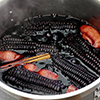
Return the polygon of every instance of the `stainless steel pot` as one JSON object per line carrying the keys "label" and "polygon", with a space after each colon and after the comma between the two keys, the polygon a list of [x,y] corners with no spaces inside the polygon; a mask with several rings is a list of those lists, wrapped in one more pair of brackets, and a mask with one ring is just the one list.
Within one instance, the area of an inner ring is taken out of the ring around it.
{"label": "stainless steel pot", "polygon": [[[49,14],[53,13],[65,15],[71,15],[78,18],[86,20],[91,23],[99,29],[100,29],[100,24],[99,26],[100,20],[100,0],[0,0],[0,35],[9,27],[12,25],[14,25],[16,21],[20,21],[27,17],[39,15]],[[47,96],[49,95],[36,95],[22,92],[14,89],[8,86],[0,81],[0,89],[4,91],[10,95],[12,95],[20,98],[23,97],[30,99],[37,100],[88,100],[85,98],[89,98],[88,96],[92,95],[91,96],[90,100],[99,100],[100,92],[99,94],[100,82],[100,78],[94,82],[87,86],[83,88],[73,92],[65,94],[55,95]]]}

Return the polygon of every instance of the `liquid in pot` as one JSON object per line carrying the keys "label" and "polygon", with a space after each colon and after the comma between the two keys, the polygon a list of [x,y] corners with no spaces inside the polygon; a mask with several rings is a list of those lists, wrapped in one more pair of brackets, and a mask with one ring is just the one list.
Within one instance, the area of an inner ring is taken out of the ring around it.
{"label": "liquid in pot", "polygon": [[[17,55],[21,55],[20,57],[24,58],[38,55],[48,53],[50,54],[51,58],[31,63],[29,64],[33,64],[35,68],[32,67],[33,71],[27,67],[26,68],[26,64],[18,65],[15,67],[5,70],[1,70],[0,75],[0,80],[11,87],[19,90],[25,92],[44,95],[49,94],[61,94],[66,93],[71,90],[68,90],[71,85],[71,89],[73,89],[72,88],[76,90],[86,86],[86,85],[90,84],[98,78],[100,74],[100,67],[99,69],[100,58],[99,54],[100,50],[99,47],[97,48],[94,47],[93,44],[90,44],[90,40],[92,41],[91,37],[89,40],[88,36],[84,38],[82,33],[80,29],[81,26],[86,25],[91,26],[94,30],[98,30],[91,25],[87,22],[80,19],[78,19],[74,17],[62,15],[57,15],[51,14],[53,15],[46,15],[27,18],[22,22],[19,23],[19,22],[4,32],[5,33],[1,36],[0,43],[0,49],[2,53],[6,51],[11,51],[17,54]],[[6,62],[1,59],[1,66],[6,64],[10,62]],[[19,59],[14,59],[15,61],[22,58],[17,58]]]}

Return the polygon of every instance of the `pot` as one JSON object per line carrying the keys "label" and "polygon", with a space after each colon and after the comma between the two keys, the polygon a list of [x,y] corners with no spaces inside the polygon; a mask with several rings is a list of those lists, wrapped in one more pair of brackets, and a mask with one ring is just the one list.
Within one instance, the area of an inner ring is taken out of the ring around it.
{"label": "pot", "polygon": [[[11,26],[15,24],[16,22],[21,21],[26,18],[31,16],[44,15],[56,13],[57,14],[66,15],[70,15],[78,18],[83,19],[89,22],[99,29],[100,29],[100,24],[99,26],[100,20],[100,0],[20,0],[0,0],[0,34],[1,36],[3,32]],[[96,100],[99,98],[100,94],[99,95],[100,82],[100,78],[97,79],[97,80],[90,84],[85,87],[73,92],[65,94],[55,95],[36,95],[23,92],[16,90],[8,86],[0,81],[0,86],[1,90],[2,90],[6,93],[7,93],[11,96],[19,98],[19,99],[24,97],[29,99],[36,100],[85,100],[89,98],[90,95],[91,100]]]}

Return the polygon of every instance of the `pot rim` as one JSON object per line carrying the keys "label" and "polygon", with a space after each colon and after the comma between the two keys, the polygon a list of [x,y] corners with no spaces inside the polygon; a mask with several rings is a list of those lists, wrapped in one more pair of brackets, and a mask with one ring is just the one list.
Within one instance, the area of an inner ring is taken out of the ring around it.
{"label": "pot rim", "polygon": [[83,93],[91,89],[96,86],[100,83],[100,78],[97,79],[97,80],[86,86],[82,88],[72,92],[68,93],[61,94],[57,95],[40,95],[32,94],[20,91],[16,89],[12,88],[9,86],[0,81],[0,87],[4,89],[9,92],[19,96],[28,98],[33,99],[37,99],[44,100],[48,99],[46,100],[51,99],[62,99],[72,97]]}

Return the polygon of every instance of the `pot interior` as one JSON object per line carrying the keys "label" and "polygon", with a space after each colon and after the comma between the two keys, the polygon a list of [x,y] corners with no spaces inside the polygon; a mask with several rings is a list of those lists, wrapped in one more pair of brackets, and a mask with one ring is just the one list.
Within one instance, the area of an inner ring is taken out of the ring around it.
{"label": "pot interior", "polygon": [[[55,0],[51,2],[50,0],[44,1],[46,0],[41,1],[41,0],[34,1],[30,0],[31,1],[25,0],[24,3],[22,2],[11,0],[6,2],[5,3],[1,2],[3,5],[2,4],[0,10],[1,14],[0,19],[1,24],[0,25],[1,37],[8,32],[9,29],[7,28],[14,26],[12,25],[16,25],[14,27],[20,24],[20,22],[24,20],[24,22],[27,21],[27,18],[31,19],[32,18],[37,21],[39,20],[51,21],[55,19],[57,21],[62,21],[68,18],[68,19],[73,18],[80,20],[81,19],[85,19],[83,20],[81,20],[83,25],[84,23],[88,24],[92,23],[96,28],[100,29],[99,24],[98,26],[99,16],[99,1],[88,1],[90,0],[81,1],[77,0],[73,2],[64,0],[58,0],[58,2]],[[2,71],[0,77],[2,82],[5,82],[3,81],[2,80]],[[97,9],[94,10],[92,6],[96,7]],[[86,10],[89,3],[90,7]],[[97,77],[99,75],[93,72]],[[85,7],[82,5],[83,3],[85,6]],[[49,19],[52,17],[54,19]],[[88,22],[84,21],[85,20],[87,20]],[[17,23],[17,24],[14,23],[18,22]],[[66,84],[69,85],[69,83]],[[68,16],[71,15],[73,16]],[[74,16],[76,17],[71,17]],[[89,22],[90,22],[91,23],[87,23]],[[15,27],[15,29],[14,32],[16,29]],[[20,29],[19,32],[20,34]],[[90,69],[89,70],[92,72]],[[6,29],[7,31],[5,31]],[[58,14],[55,14],[56,13]],[[39,16],[36,16],[37,15]],[[34,16],[36,17],[33,17]]]}

